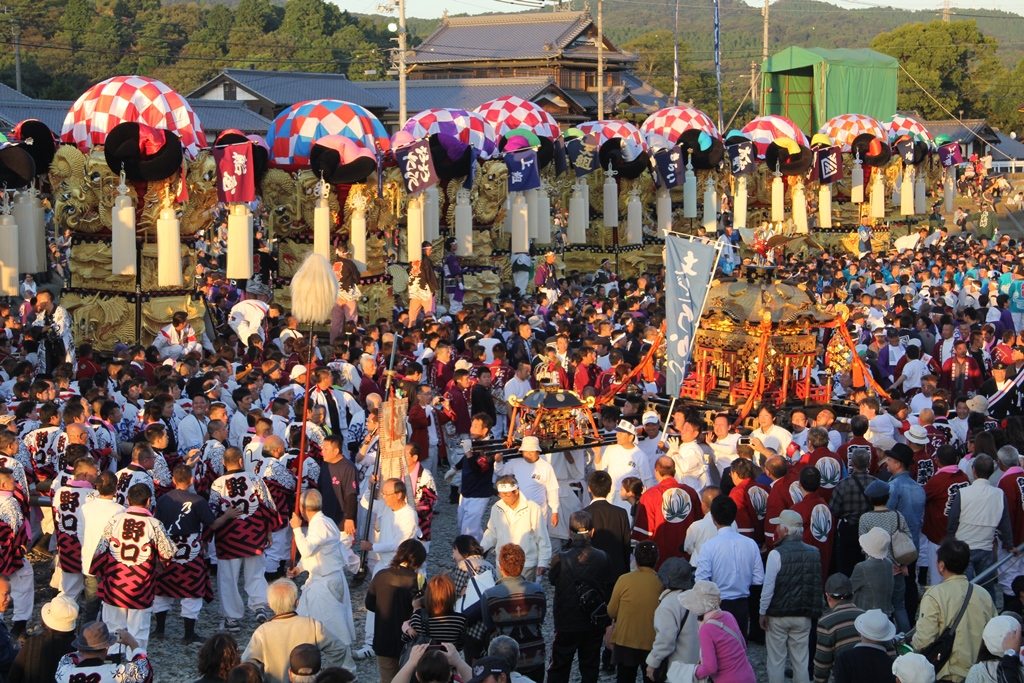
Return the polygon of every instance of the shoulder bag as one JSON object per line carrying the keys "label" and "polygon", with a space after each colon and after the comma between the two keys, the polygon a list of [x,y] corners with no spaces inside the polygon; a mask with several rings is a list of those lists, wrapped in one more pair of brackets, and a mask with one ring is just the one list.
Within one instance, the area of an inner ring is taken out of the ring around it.
{"label": "shoulder bag", "polygon": [[599,590],[591,584],[579,578],[576,562],[567,560],[568,554],[562,551],[562,561],[566,563],[578,598],[580,608],[594,626],[603,629],[611,624],[611,620],[607,610],[607,602]]}
{"label": "shoulder bag", "polygon": [[968,583],[967,592],[960,610],[955,618],[938,636],[931,644],[919,651],[934,667],[937,673],[947,664],[953,649],[957,628],[968,607],[973,591],[973,583]]}
{"label": "shoulder bag", "polygon": [[[654,675],[652,679],[655,683],[666,683],[669,665],[670,654],[664,658],[658,667],[654,671]],[[689,610],[685,610],[684,614],[679,626],[675,639],[675,641],[678,641],[679,633],[681,633],[690,614]]]}
{"label": "shoulder bag", "polygon": [[[492,571],[484,571],[479,575],[482,577],[478,583],[473,564],[465,559],[466,570],[469,578],[469,584],[467,584],[465,592],[459,600],[457,604],[458,612],[464,614],[467,610],[478,602],[482,597],[483,592],[495,585],[494,575]],[[470,594],[472,589],[473,595]]]}
{"label": "shoulder bag", "polygon": [[431,644],[431,638],[429,630],[429,615],[426,609],[420,607],[416,612],[420,617],[420,629],[416,637],[405,644],[399,659],[399,664],[400,668],[405,666],[411,653],[413,647],[417,645]]}
{"label": "shoulder bag", "polygon": [[913,563],[918,559],[918,551],[909,533],[902,528],[901,520],[902,518],[898,511],[893,511],[897,516],[897,528],[893,533],[891,539],[891,546],[893,555],[897,563],[902,566],[908,566]]}

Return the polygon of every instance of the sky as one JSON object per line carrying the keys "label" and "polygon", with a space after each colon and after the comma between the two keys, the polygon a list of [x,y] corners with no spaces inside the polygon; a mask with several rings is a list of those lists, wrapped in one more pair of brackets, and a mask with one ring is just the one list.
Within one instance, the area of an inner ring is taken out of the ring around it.
{"label": "sky", "polygon": [[[407,16],[428,18],[439,17],[446,8],[450,14],[476,14],[486,12],[515,12],[524,10],[524,6],[500,0],[406,0],[406,8]],[[917,10],[942,8],[942,0],[901,0],[887,3],[882,1],[860,0],[829,0],[833,4],[852,9],[867,7],[890,6]],[[1024,14],[1024,2],[1020,0],[954,0],[953,6],[968,9],[998,9]],[[376,13],[381,0],[333,0],[343,9],[360,13]],[[581,8],[586,0],[575,0],[576,6]],[[619,2],[628,3],[630,0],[606,0],[606,2]],[[748,4],[757,5],[763,4],[746,0]],[[596,0],[591,0],[591,4],[596,6]]]}

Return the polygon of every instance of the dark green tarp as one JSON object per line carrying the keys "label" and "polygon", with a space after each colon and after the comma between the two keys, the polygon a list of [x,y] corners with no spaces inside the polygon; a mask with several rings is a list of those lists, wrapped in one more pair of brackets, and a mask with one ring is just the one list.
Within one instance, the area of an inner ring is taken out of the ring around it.
{"label": "dark green tarp", "polygon": [[832,49],[789,47],[764,61],[761,68],[762,78],[761,115],[773,114],[784,116],[792,120],[809,136],[818,131],[829,119],[840,114],[855,113],[868,115],[884,123],[896,113],[898,82],[898,61],[894,58],[870,49]]}

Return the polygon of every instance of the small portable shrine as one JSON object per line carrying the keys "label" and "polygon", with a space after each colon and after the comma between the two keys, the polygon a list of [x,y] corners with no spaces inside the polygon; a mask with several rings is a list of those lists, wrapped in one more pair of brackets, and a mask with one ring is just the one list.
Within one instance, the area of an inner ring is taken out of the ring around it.
{"label": "small portable shrine", "polygon": [[511,423],[516,425],[515,434],[510,433],[508,442],[517,441],[525,434],[537,436],[543,450],[547,452],[584,446],[597,442],[600,438],[592,413],[594,398],[583,399],[574,391],[563,389],[555,382],[540,381],[540,389],[529,392],[522,400],[512,397],[510,401],[513,408]]}
{"label": "small portable shrine", "polygon": [[831,396],[830,382],[820,386],[811,382],[811,371],[815,364],[819,328],[832,326],[835,315],[817,306],[801,284],[791,284],[778,280],[773,266],[749,265],[737,271],[738,279],[716,281],[712,286],[695,338],[690,369],[682,388],[682,397],[704,404],[727,406],[739,406],[767,402],[781,406],[791,402],[810,404],[829,404]]}

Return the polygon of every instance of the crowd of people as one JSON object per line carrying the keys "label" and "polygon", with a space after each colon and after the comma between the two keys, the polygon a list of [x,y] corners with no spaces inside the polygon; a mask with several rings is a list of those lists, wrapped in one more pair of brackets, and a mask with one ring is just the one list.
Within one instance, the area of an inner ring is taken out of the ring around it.
{"label": "crowd of people", "polygon": [[[748,646],[764,645],[768,681],[1022,682],[1021,614],[1024,609],[1024,471],[1018,447],[1024,442],[1024,266],[1015,241],[987,221],[975,234],[925,228],[914,245],[884,253],[823,253],[812,259],[777,258],[777,278],[803,287],[824,310],[845,312],[862,370],[831,371],[828,331],[821,330],[814,382],[831,384],[833,405],[791,408],[760,405],[747,429],[735,413],[667,400],[656,352],[665,311],[664,270],[622,280],[608,261],[595,273],[562,273],[556,253],[537,254],[495,298],[468,306],[454,240],[448,240],[435,273],[429,242],[410,267],[408,298],[388,317],[368,321],[357,313],[359,273],[343,248],[334,265],[341,285],[328,339],[313,338],[270,296],[269,275],[241,284],[224,280],[215,257],[207,260],[198,282],[209,314],[198,332],[180,311],[149,346],[119,344],[107,355],[76,339],[56,292],[22,283],[23,298],[0,308],[0,610],[14,609],[10,628],[0,627],[0,672],[11,682],[147,681],[153,674],[148,643],[167,638],[173,609],[180,615],[184,644],[196,643],[201,682],[344,683],[373,657],[382,682],[567,683],[575,670],[584,682],[613,671],[617,682],[756,681]],[[595,413],[601,445],[552,453],[515,417],[514,404],[539,388],[573,391],[585,399],[619,391]],[[404,453],[394,455],[394,426],[379,421],[383,401],[408,399]],[[722,237],[728,273],[744,263],[730,227]],[[435,512],[456,517],[457,536],[432,534]],[[430,547],[452,557],[448,570],[427,575]],[[244,647],[236,639],[250,615],[259,624]],[[516,453],[492,447],[512,433]],[[35,599],[52,594],[35,624]],[[50,589],[36,589],[35,571],[47,575]],[[352,587],[362,581],[366,596],[355,602]]]}

